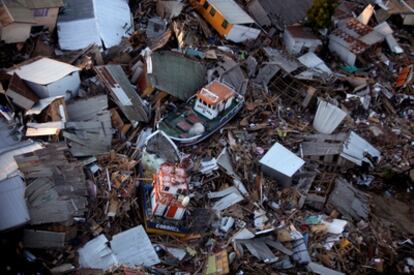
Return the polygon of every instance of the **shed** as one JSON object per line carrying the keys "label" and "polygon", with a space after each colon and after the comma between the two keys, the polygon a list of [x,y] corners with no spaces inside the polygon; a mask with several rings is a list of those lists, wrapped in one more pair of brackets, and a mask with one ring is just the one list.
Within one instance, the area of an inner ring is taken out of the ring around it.
{"label": "shed", "polygon": [[36,93],[39,98],[44,98],[62,95],[67,99],[71,97],[76,96],[80,86],[80,78],[79,73],[80,69],[72,65],[48,58],[42,57],[38,57],[30,60],[8,70],[8,74],[13,75],[15,72],[20,78],[24,80],[29,87]]}
{"label": "shed", "polygon": [[311,29],[298,25],[291,25],[293,26],[288,26],[285,30],[283,37],[286,48],[289,53],[294,54],[300,54],[303,50],[307,50],[313,52],[320,46],[322,46],[322,42],[317,36],[312,33]]}
{"label": "shed", "polygon": [[102,47],[107,48],[118,45],[123,37],[128,37],[133,31],[132,18],[127,0],[64,0],[64,6],[63,10],[59,16],[57,24],[58,29],[59,45],[62,50],[77,50],[85,48],[91,44],[95,44]]}
{"label": "shed", "polygon": [[0,0],[0,40],[2,40],[6,43],[14,43],[25,42],[30,36],[32,24],[36,23],[31,10],[26,8],[22,4],[17,1],[13,0]]}
{"label": "shed", "polygon": [[263,172],[277,180],[281,185],[286,186],[291,185],[292,178],[297,171],[304,165],[305,161],[296,155],[279,143],[275,143],[261,159],[260,162]]}

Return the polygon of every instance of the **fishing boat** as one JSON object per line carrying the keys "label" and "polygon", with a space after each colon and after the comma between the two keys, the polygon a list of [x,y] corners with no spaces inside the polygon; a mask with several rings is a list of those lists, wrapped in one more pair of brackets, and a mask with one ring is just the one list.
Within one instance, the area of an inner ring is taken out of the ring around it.
{"label": "fishing boat", "polygon": [[175,142],[183,146],[196,144],[204,140],[226,124],[241,110],[244,104],[244,97],[236,92],[235,90],[225,83],[215,80],[204,87],[192,97],[180,108],[167,114],[158,124],[158,129],[163,131]]}

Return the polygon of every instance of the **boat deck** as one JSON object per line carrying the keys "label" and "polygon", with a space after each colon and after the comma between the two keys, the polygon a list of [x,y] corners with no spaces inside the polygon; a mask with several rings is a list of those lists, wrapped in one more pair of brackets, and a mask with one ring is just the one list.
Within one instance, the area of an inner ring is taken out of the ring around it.
{"label": "boat deck", "polygon": [[184,109],[179,111],[169,113],[159,124],[159,129],[165,132],[168,136],[172,137],[181,138],[189,138],[193,137],[189,133],[189,131],[195,123],[200,122],[205,128],[205,133],[211,132],[217,127],[218,127],[223,120],[225,118],[233,113],[239,104],[243,103],[239,100],[233,100],[232,105],[217,117],[216,119],[210,120],[192,109],[193,102],[191,102],[191,105],[186,105]]}

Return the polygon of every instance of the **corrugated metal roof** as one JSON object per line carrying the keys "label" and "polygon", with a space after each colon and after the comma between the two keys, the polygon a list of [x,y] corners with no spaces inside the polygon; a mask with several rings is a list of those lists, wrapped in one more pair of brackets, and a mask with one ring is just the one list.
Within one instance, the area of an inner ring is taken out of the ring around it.
{"label": "corrugated metal roof", "polygon": [[60,7],[64,5],[63,0],[16,0],[19,2],[24,6],[30,9],[41,8],[47,8]]}
{"label": "corrugated metal roof", "polygon": [[187,58],[180,54],[164,51],[160,52],[154,52],[146,61],[149,68],[148,73],[151,84],[155,87],[182,100],[186,100],[201,88],[205,83],[206,69],[201,63]]}
{"label": "corrugated metal roof", "polygon": [[119,262],[119,263],[130,267],[141,266],[152,266],[156,264],[160,263],[158,256],[149,238],[142,225],[140,225],[135,227],[119,233],[113,236],[111,243],[111,247]]}
{"label": "corrugated metal roof", "polygon": [[117,104],[125,115],[131,122],[142,121],[147,122],[149,119],[149,108],[140,97],[130,82],[125,73],[120,65],[108,65],[102,66],[95,67],[95,72],[96,70],[98,76],[105,86],[110,91],[115,103]]}
{"label": "corrugated metal roof", "polygon": [[25,191],[25,184],[19,175],[11,178],[6,179],[0,182],[0,231],[3,230],[12,228],[24,224],[30,220],[28,208],[24,197]]}
{"label": "corrugated metal roof", "polygon": [[72,65],[48,58],[38,58],[40,59],[35,59],[31,62],[20,65],[16,68],[9,69],[7,73],[11,75],[15,73],[24,80],[32,82],[38,84],[42,85],[46,85],[54,82],[76,71],[79,71],[80,69]]}
{"label": "corrugated metal roof", "polygon": [[159,263],[160,261],[156,252],[153,247],[151,242],[143,227],[140,225],[112,236],[111,245],[111,249],[108,245],[108,239],[102,234],[86,243],[83,247],[78,250],[79,256],[79,263],[81,267],[88,268],[94,268],[107,270],[116,265],[125,265],[129,267],[143,266],[151,266]]}
{"label": "corrugated metal roof", "polygon": [[131,13],[127,1],[121,0],[65,0],[65,6],[62,13],[59,15],[57,24],[58,28],[59,44],[62,49],[69,50],[78,50],[86,47],[94,43],[101,46],[101,40],[105,47],[109,48],[120,43],[123,37],[128,37],[133,30],[131,23]]}
{"label": "corrugated metal roof", "polygon": [[374,147],[367,141],[354,132],[352,130],[344,143],[342,151],[341,156],[357,164],[357,165],[361,165],[363,161],[368,161],[366,155],[373,157],[380,158],[381,154],[379,150]]}
{"label": "corrugated metal roof", "polygon": [[230,24],[244,24],[255,23],[255,21],[233,0],[208,0],[209,3],[218,11],[219,11]]}

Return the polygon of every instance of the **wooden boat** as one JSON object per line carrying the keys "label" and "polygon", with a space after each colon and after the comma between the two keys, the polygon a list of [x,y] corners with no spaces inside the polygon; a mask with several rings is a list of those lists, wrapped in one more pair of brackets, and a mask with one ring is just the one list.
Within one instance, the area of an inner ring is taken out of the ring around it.
{"label": "wooden boat", "polygon": [[233,88],[226,84],[215,80],[204,87],[194,96],[188,100],[185,105],[173,112],[168,113],[158,124],[158,129],[163,131],[175,142],[181,145],[192,145],[203,141],[230,121],[242,108],[244,104],[244,97],[236,92]]}

